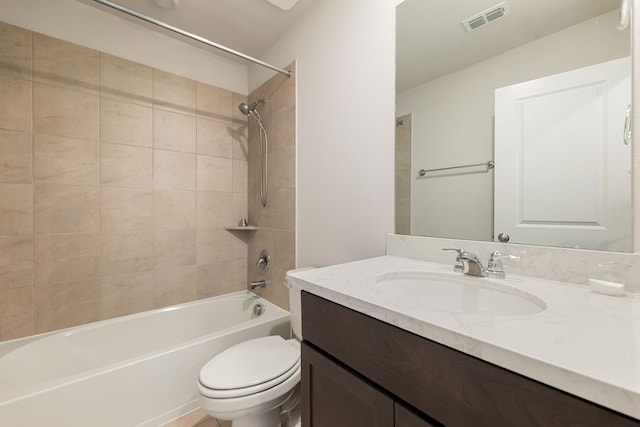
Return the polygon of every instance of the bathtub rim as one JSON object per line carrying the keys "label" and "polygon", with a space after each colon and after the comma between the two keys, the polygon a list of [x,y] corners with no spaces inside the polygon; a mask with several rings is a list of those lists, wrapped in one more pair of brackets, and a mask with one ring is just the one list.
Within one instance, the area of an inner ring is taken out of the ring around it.
{"label": "bathtub rim", "polygon": [[[212,300],[228,297],[237,297],[243,295],[255,301],[259,301],[268,306],[284,312],[288,314],[290,312],[258,295],[247,291],[238,291],[230,293],[189,301],[173,305],[155,308],[138,312],[95,321],[36,334],[3,341],[0,341],[0,359],[14,349],[24,345],[29,342],[34,341],[52,335],[60,333],[61,334],[80,328],[93,329],[102,326],[152,314],[175,310],[190,305],[199,305],[204,304]],[[7,350],[3,347],[14,347]]]}

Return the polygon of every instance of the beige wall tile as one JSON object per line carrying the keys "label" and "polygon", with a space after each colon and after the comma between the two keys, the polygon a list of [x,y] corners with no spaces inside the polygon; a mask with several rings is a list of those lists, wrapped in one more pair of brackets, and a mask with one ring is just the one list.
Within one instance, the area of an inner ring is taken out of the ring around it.
{"label": "beige wall tile", "polygon": [[255,224],[255,221],[249,217],[248,212],[248,204],[247,193],[233,193],[232,200],[232,217],[234,222],[230,225],[238,224],[241,218],[247,218],[251,225]]}
{"label": "beige wall tile", "polygon": [[33,272],[34,268],[33,257],[34,245],[32,236],[16,236],[14,237],[0,237],[0,291],[8,289],[13,289],[23,287],[29,287],[33,286]]}
{"label": "beige wall tile", "polygon": [[[248,253],[248,244],[239,244],[237,241],[233,248],[233,254],[234,258],[232,275],[231,279],[233,284],[234,289],[239,290],[239,291],[247,288],[247,283],[250,283],[247,279],[247,270],[249,263],[247,259]],[[255,264],[252,263],[252,267],[255,268]]]}
{"label": "beige wall tile", "polygon": [[101,97],[101,140],[105,142],[151,148],[153,145],[153,112],[152,108],[143,105],[105,97]]}
{"label": "beige wall tile", "polygon": [[210,264],[198,266],[197,289],[197,294],[198,298],[206,298],[225,294],[242,290],[233,285],[232,275],[233,267],[231,263],[226,262],[217,262]]}
{"label": "beige wall tile", "polygon": [[188,266],[186,267],[173,267],[156,269],[154,273],[154,306],[161,307],[192,301],[197,299],[197,266]]}
{"label": "beige wall tile", "polygon": [[32,85],[30,81],[12,78],[0,75],[0,92],[3,96],[0,96],[0,128],[4,129],[31,132],[32,117],[31,113],[32,109]]}
{"label": "beige wall tile", "polygon": [[269,201],[264,213],[264,221],[267,226],[275,229],[291,231],[295,231],[295,189],[285,189],[283,190],[275,190],[269,192]]}
{"label": "beige wall tile", "polygon": [[217,227],[221,228],[232,225],[237,225],[239,218],[234,221],[232,217],[232,193],[210,192],[198,192],[197,207],[197,219],[198,227]]}
{"label": "beige wall tile", "polygon": [[56,86],[65,87],[84,92],[97,93],[100,81],[99,70],[99,52],[95,50],[37,33],[33,33],[33,80]]}
{"label": "beige wall tile", "polygon": [[279,150],[269,153],[269,186],[271,189],[278,190],[295,188],[295,147]]}
{"label": "beige wall tile", "polygon": [[90,140],[99,140],[99,119],[100,115],[99,102],[99,96],[62,88],[55,87],[39,83],[34,83],[34,133],[61,136],[71,138]]}
{"label": "beige wall tile", "polygon": [[187,229],[185,230],[160,230],[155,232],[155,267],[160,268],[195,265],[196,263],[196,234],[195,229]]}
{"label": "beige wall tile", "polygon": [[154,191],[155,229],[192,229],[196,227],[196,192],[180,191]]}
{"label": "beige wall tile", "polygon": [[248,162],[243,160],[236,160],[234,159],[232,164],[233,169],[232,173],[233,177],[233,181],[232,189],[234,193],[248,193]]}
{"label": "beige wall tile", "polygon": [[232,92],[199,82],[197,84],[197,108],[198,114],[211,118],[222,120],[231,120],[234,114],[232,109],[237,109],[238,105],[232,105],[233,97]]}
{"label": "beige wall tile", "polygon": [[[271,96],[269,96],[269,102],[272,108],[272,112],[275,113],[289,107],[293,106],[295,103],[295,80],[285,77],[276,83],[277,88],[273,92]],[[277,78],[281,78],[278,75]]]}
{"label": "beige wall tile", "polygon": [[39,184],[34,187],[34,226],[36,234],[53,233],[69,233],[76,232],[83,233],[99,232],[100,224],[100,187],[70,186]]}
{"label": "beige wall tile", "polygon": [[99,279],[89,281],[58,284],[53,286],[35,287],[34,324],[35,332],[39,333],[74,326],[99,320],[100,310],[100,292]]}
{"label": "beige wall tile", "polygon": [[105,276],[101,278],[101,318],[106,319],[140,312],[153,309],[153,271],[148,273],[124,275]]}
{"label": "beige wall tile", "polygon": [[100,53],[100,60],[101,95],[105,96],[122,98],[130,102],[140,103],[151,106],[153,94],[152,69],[147,66],[110,55],[105,53]]}
{"label": "beige wall tile", "polygon": [[153,150],[148,148],[130,146],[115,144],[101,143],[101,182],[103,186],[138,188],[152,188],[153,184]]}
{"label": "beige wall tile", "polygon": [[232,140],[233,158],[235,159],[248,161],[249,157],[248,138],[248,123],[240,123],[234,122],[233,126],[232,135]]}
{"label": "beige wall tile", "polygon": [[286,231],[274,230],[273,257],[273,266],[282,270],[287,271],[295,268],[295,231]]}
{"label": "beige wall tile", "polygon": [[295,106],[290,106],[274,113],[273,138],[274,142],[271,147],[274,150],[279,150],[292,147],[295,145]]}
{"label": "beige wall tile", "polygon": [[33,170],[32,163],[32,133],[6,130],[0,129],[0,154],[2,158],[0,162],[0,183],[31,183]]}
{"label": "beige wall tile", "polygon": [[197,185],[198,191],[206,191],[229,192],[233,191],[233,166],[234,164],[232,159],[198,155],[197,162]]}
{"label": "beige wall tile", "polygon": [[30,31],[4,23],[0,23],[0,58],[3,58],[0,62],[0,74],[9,77],[30,80],[32,71],[32,36]]}
{"label": "beige wall tile", "polygon": [[32,287],[22,287],[13,289],[0,289],[0,341],[8,340],[22,337],[34,334],[33,315],[34,308],[33,299],[34,292]]}
{"label": "beige wall tile", "polygon": [[36,182],[42,183],[95,186],[99,185],[100,153],[100,145],[98,141],[76,139],[40,134],[35,134],[34,139],[34,178]]}
{"label": "beige wall tile", "polygon": [[[246,257],[251,234],[226,232],[222,227],[235,224],[248,213],[247,186],[248,120],[236,107],[248,97],[160,71],[155,72],[149,67],[39,34],[32,49],[32,32],[0,23],[0,194],[0,340],[8,339],[205,297],[245,289],[249,264]],[[262,106],[268,123],[273,120],[268,106]],[[32,64],[35,60],[36,73],[32,84]]]}
{"label": "beige wall tile", "polygon": [[33,186],[29,184],[0,184],[0,235],[28,235],[33,234]]}
{"label": "beige wall tile", "polygon": [[197,228],[197,265],[213,264],[219,262],[230,263],[234,261],[232,249],[234,244],[235,238],[232,233],[222,228],[215,227]]}
{"label": "beige wall tile", "polygon": [[234,124],[228,121],[209,119],[198,116],[197,121],[197,150],[198,154],[227,158],[232,158],[233,154],[232,137]]}
{"label": "beige wall tile", "polygon": [[192,80],[170,73],[155,69],[153,71],[153,88],[154,104],[179,111],[192,113],[195,113],[196,103],[196,82]]}
{"label": "beige wall tile", "polygon": [[148,189],[136,189],[103,187],[101,190],[101,232],[128,231],[136,231],[149,230],[153,228],[154,214],[154,195],[152,190]]}
{"label": "beige wall tile", "polygon": [[196,155],[183,153],[155,150],[154,153],[154,189],[185,190],[196,191]]}
{"label": "beige wall tile", "polygon": [[155,108],[153,124],[154,128],[154,148],[156,149],[192,153],[196,153],[196,119],[195,117]]}
{"label": "beige wall tile", "polygon": [[99,234],[70,234],[40,235],[36,236],[34,243],[35,273],[35,285],[40,288],[62,283],[90,281],[96,280],[99,276],[100,261],[99,263],[100,249]]}
{"label": "beige wall tile", "polygon": [[101,233],[101,275],[132,274],[151,271],[153,270],[154,249],[154,236],[152,231],[145,231],[133,232]]}

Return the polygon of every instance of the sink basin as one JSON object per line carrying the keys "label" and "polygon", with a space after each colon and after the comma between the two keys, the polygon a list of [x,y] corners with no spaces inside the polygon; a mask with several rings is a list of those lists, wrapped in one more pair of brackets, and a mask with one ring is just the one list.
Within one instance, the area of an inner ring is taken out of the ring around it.
{"label": "sink basin", "polygon": [[522,315],[538,313],[546,309],[546,304],[540,298],[515,288],[487,279],[452,274],[419,272],[395,272],[381,275],[376,279],[374,287],[377,291],[391,298],[395,301],[412,305],[428,311],[444,311],[462,313],[477,313],[497,315]]}

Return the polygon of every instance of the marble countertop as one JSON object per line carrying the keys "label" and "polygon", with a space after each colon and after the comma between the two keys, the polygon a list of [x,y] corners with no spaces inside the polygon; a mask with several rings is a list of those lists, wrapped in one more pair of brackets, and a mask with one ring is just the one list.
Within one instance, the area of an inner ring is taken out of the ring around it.
{"label": "marble countertop", "polygon": [[287,281],[291,285],[437,342],[638,419],[640,419],[640,298],[637,294],[614,297],[595,293],[583,286],[508,274],[505,279],[476,278],[480,281],[492,281],[524,291],[544,301],[548,307],[540,313],[523,315],[497,315],[426,310],[418,302],[407,303],[408,299],[392,298],[373,284],[380,275],[396,272],[432,272],[455,275],[451,265],[391,256],[383,256],[323,268],[294,271],[287,273]]}

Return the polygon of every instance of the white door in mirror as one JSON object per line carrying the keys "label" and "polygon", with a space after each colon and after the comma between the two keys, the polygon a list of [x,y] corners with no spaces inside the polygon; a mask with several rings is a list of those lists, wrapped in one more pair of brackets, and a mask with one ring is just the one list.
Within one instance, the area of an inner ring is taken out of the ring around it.
{"label": "white door in mirror", "polygon": [[495,90],[495,233],[508,233],[511,242],[627,252],[631,250],[631,147],[623,142],[625,114],[630,101],[630,57],[619,59],[502,88]]}

